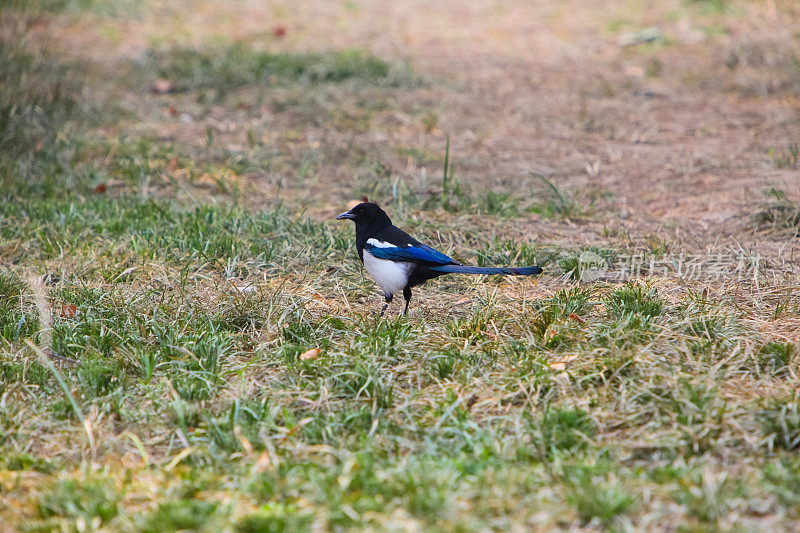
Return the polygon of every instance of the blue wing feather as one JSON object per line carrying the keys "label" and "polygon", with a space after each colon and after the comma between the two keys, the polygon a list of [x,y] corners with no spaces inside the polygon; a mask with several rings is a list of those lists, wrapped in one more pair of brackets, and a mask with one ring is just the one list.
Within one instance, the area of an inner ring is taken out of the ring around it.
{"label": "blue wing feather", "polygon": [[377,258],[394,261],[433,264],[437,265],[452,264],[456,262],[446,255],[426,245],[421,245],[402,247],[378,247],[370,244],[366,244],[364,249]]}

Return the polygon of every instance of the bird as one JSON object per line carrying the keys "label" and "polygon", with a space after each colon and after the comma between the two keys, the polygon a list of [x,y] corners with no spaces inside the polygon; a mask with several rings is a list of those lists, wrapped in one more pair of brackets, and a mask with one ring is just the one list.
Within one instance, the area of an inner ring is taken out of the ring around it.
{"label": "bird", "polygon": [[397,294],[402,292],[405,302],[404,315],[407,315],[413,287],[420,285],[431,279],[450,273],[473,274],[502,274],[524,276],[538,275],[543,271],[539,266],[517,267],[481,267],[465,266],[446,255],[422,243],[394,225],[385,211],[375,203],[363,202],[336,217],[337,220],[351,220],[355,223],[356,235],[356,247],[359,258],[367,271],[383,291],[385,302],[379,316],[383,315],[389,305]]}

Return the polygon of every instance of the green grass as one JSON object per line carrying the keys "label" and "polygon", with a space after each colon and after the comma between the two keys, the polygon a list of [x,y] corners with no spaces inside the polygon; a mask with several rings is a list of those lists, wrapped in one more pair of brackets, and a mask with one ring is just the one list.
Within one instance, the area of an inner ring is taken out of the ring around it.
{"label": "green grass", "polygon": [[616,254],[614,250],[601,248],[594,246],[582,247],[577,250],[560,252],[557,262],[563,273],[573,280],[592,281],[598,277],[605,275],[610,269]]}
{"label": "green grass", "polygon": [[285,531],[300,531],[305,530],[309,527],[310,517],[299,513],[297,507],[277,503],[270,505],[265,505],[255,512],[247,515],[238,520],[235,525],[235,530],[239,533],[279,533]]}
{"label": "green grass", "polygon": [[800,204],[793,202],[783,190],[772,188],[768,192],[768,198],[763,202],[751,217],[756,229],[778,231],[788,231],[792,232],[796,235],[800,230]]}
{"label": "green grass", "polygon": [[[494,299],[463,319],[445,319],[426,324],[414,319],[381,320],[317,315],[299,308],[272,315],[261,310],[260,329],[253,330],[249,321],[220,322],[224,294],[203,282],[188,279],[181,289],[179,276],[168,296],[139,295],[123,303],[120,293],[136,295],[129,287],[86,289],[66,286],[54,294],[78,308],[74,317],[57,317],[54,348],[81,362],[60,369],[85,414],[94,410],[122,424],[180,430],[190,449],[177,438],[169,440],[168,461],[186,448],[193,451],[183,459],[182,475],[204,472],[202,482],[189,479],[172,486],[168,476],[152,480],[160,491],[146,511],[129,517],[119,487],[110,492],[95,490],[98,482],[76,480],[42,491],[37,528],[95,520],[117,527],[133,523],[138,530],[194,528],[199,524],[234,524],[240,532],[259,528],[306,527],[317,519],[328,527],[371,527],[383,524],[382,515],[400,509],[429,527],[455,527],[466,524],[457,512],[441,512],[444,501],[478,498],[480,484],[494,481],[506,497],[523,500],[555,483],[579,523],[611,525],[640,506],[626,482],[634,465],[622,464],[613,474],[584,461],[601,450],[602,411],[572,407],[569,402],[595,389],[581,384],[594,371],[574,369],[577,380],[565,398],[550,383],[547,360],[560,352],[554,345],[526,343]],[[583,287],[560,291],[536,306],[536,312],[551,311],[557,324],[575,322],[571,347],[582,346],[607,318],[597,310],[603,301],[614,312],[663,317],[665,310],[654,303],[654,292],[630,285],[601,298]],[[641,406],[663,413],[677,413],[684,440],[677,440],[672,453],[696,444],[696,437],[722,439],[726,433],[704,428],[719,422],[715,396],[690,380],[663,399],[654,395]],[[488,417],[475,411],[475,399],[461,389],[489,376],[501,394],[546,402],[541,415],[531,416],[517,406],[504,417]],[[36,413],[37,420],[75,420],[46,375],[34,399],[52,406]],[[236,501],[253,501],[256,508],[242,512],[198,498],[205,491],[226,491],[235,486],[245,489]],[[275,327],[275,341],[260,349],[247,338]],[[702,510],[711,503],[686,499],[688,512],[708,517],[723,511]],[[273,465],[257,473],[235,458],[242,455]],[[489,520],[499,509],[493,505],[476,508],[470,520]],[[530,385],[520,396],[519,380],[503,380],[513,366]],[[217,303],[186,302],[181,294],[210,294]],[[5,420],[4,430],[14,443],[22,421]],[[32,458],[6,464],[6,468],[35,469]],[[302,360],[297,356],[312,347],[323,348],[317,359]],[[254,389],[247,383],[263,375],[278,378]],[[563,473],[550,479],[546,470],[568,460]],[[314,446],[332,451],[331,460],[315,456]],[[683,317],[678,312],[673,318],[677,335]],[[125,483],[125,491],[140,491],[132,481]]]}
{"label": "green grass", "polygon": [[713,16],[728,13],[734,10],[734,3],[730,0],[684,0],[685,5],[690,6],[696,6],[701,14],[707,16]]}
{"label": "green grass", "polygon": [[171,91],[196,93],[201,96],[210,94],[212,99],[220,99],[236,89],[245,87],[282,85],[296,83],[307,85],[353,81],[364,84],[376,84],[386,86],[397,86],[419,83],[407,65],[394,65],[374,56],[355,50],[334,51],[321,53],[277,53],[255,50],[245,43],[236,43],[229,45],[188,48],[152,49],[141,66],[148,74],[171,81]]}
{"label": "green grass", "polygon": [[660,316],[664,310],[664,304],[662,300],[653,289],[644,285],[632,282],[629,283],[610,294],[606,300],[606,309],[610,317],[617,318],[617,319],[637,315],[647,319]]}
{"label": "green grass", "polygon": [[89,11],[105,15],[114,15],[114,16],[135,14],[141,3],[137,0],[124,0],[120,1],[100,0],[7,0],[4,4],[5,9],[16,10],[20,12],[37,14],[44,13],[61,13],[76,14]]}
{"label": "green grass", "polygon": [[[5,204],[0,215],[6,222],[0,234],[5,241],[19,241],[31,257],[51,258],[60,256],[65,248],[103,254],[119,253],[118,245],[122,244],[133,259],[139,261],[156,259],[168,262],[207,262],[218,268],[234,270],[238,260],[254,261],[263,266],[287,261],[288,247],[300,251],[295,260],[345,249],[350,245],[342,234],[332,235],[330,229],[310,220],[287,216],[281,207],[255,216],[239,209],[222,206],[204,206],[188,211],[178,210],[163,202],[152,200],[91,198],[84,201],[51,201]],[[124,269],[110,274],[116,279]]]}
{"label": "green grass", "polygon": [[68,479],[59,480],[39,494],[36,504],[38,515],[43,521],[40,526],[57,527],[58,524],[68,524],[75,520],[80,520],[89,523],[100,525],[106,524],[115,518],[119,513],[119,502],[120,496],[111,479],[100,478],[96,479],[89,478],[84,480]]}
{"label": "green grass", "polygon": [[773,163],[776,168],[783,168],[796,169],[800,160],[800,147],[797,143],[792,143],[784,150],[779,151],[772,148],[768,151],[773,160]]}
{"label": "green grass", "polygon": [[770,449],[781,448],[790,451],[800,447],[800,407],[795,396],[787,398],[773,400],[761,414],[761,422],[762,430],[766,436]]}
{"label": "green grass", "polygon": [[147,533],[153,533],[165,531],[176,531],[191,530],[195,531],[206,530],[211,527],[219,506],[218,502],[206,501],[201,501],[193,499],[181,499],[179,500],[166,500],[153,511],[139,519],[137,525],[140,531]]}
{"label": "green grass", "polygon": [[50,195],[77,186],[79,171],[76,167],[75,151],[81,145],[77,138],[76,125],[88,121],[87,111],[81,102],[80,89],[86,78],[80,65],[72,65],[45,51],[27,48],[24,39],[20,42],[0,41],[0,115],[0,188],[5,202],[12,195]]}
{"label": "green grass", "polygon": [[24,306],[23,295],[25,291],[25,283],[18,277],[10,273],[0,272],[0,326],[3,338],[14,341],[31,336],[38,330],[38,316]]}
{"label": "green grass", "polygon": [[567,470],[567,500],[574,508],[583,524],[598,522],[605,526],[610,526],[616,517],[623,515],[632,508],[635,502],[634,498],[621,483],[610,478],[602,464],[598,465],[585,466]]}
{"label": "green grass", "polygon": [[780,460],[767,463],[764,468],[763,477],[769,491],[777,497],[781,504],[785,505],[791,509],[796,517],[797,507],[800,503],[798,488],[800,490],[800,465],[795,457],[782,457]]}

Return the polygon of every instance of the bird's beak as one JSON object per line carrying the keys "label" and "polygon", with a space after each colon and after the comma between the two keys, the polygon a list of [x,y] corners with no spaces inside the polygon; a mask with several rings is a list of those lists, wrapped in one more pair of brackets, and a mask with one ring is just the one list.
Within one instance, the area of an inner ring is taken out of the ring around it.
{"label": "bird's beak", "polygon": [[337,220],[348,219],[353,219],[356,217],[349,211],[348,211],[341,214],[336,217]]}

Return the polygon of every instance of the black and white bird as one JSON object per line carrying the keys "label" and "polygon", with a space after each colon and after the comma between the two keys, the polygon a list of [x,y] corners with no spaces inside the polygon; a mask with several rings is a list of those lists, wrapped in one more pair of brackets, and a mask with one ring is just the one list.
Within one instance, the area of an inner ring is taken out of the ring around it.
{"label": "black and white bird", "polygon": [[359,258],[370,275],[382,289],[386,302],[380,313],[381,317],[395,295],[401,292],[406,300],[404,314],[407,314],[413,287],[420,285],[433,278],[450,273],[477,274],[537,275],[543,271],[539,266],[521,267],[477,267],[465,266],[442,253],[418,241],[400,229],[393,225],[389,217],[377,204],[364,202],[337,216],[337,220],[346,219],[354,220],[356,227],[356,246]]}

